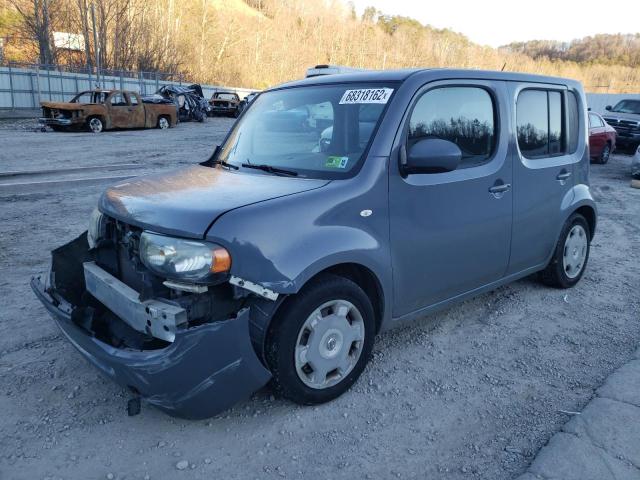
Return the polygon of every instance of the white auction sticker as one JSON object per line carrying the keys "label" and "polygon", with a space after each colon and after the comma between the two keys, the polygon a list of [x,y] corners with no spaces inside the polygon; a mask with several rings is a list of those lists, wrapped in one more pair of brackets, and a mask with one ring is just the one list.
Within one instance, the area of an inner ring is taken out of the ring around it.
{"label": "white auction sticker", "polygon": [[340,104],[386,104],[388,100],[393,92],[393,89],[389,88],[371,88],[369,89],[362,89],[346,90],[343,95],[339,103]]}

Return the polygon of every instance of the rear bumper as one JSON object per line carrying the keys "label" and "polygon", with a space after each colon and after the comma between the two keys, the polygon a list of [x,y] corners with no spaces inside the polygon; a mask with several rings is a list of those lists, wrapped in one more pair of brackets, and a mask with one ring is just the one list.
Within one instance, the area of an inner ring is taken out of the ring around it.
{"label": "rear bumper", "polygon": [[31,288],[54,319],[66,337],[83,356],[109,378],[145,398],[147,402],[171,415],[195,419],[210,417],[228,408],[238,401],[247,398],[269,381],[271,374],[262,364],[254,352],[249,335],[249,309],[240,310],[236,318],[184,329],[176,333],[174,341],[164,348],[151,350],[137,350],[117,348],[100,340],[74,322],[73,317],[74,306],[61,300],[54,290],[38,277],[31,280]]}

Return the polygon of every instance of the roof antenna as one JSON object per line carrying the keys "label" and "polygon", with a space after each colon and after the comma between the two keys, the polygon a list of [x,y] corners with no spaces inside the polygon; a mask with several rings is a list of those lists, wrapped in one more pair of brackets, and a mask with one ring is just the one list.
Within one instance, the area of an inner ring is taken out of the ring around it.
{"label": "roof antenna", "polygon": [[501,70],[502,71],[504,71],[505,67],[506,69],[507,63],[508,62],[505,62],[502,67]]}

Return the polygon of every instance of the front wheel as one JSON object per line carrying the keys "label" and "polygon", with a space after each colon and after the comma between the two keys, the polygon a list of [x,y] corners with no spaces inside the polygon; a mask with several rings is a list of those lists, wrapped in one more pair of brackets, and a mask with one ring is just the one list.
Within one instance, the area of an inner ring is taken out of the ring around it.
{"label": "front wheel", "polygon": [[363,371],[371,355],[375,332],[375,315],[370,299],[357,284],[345,278],[333,275],[324,275],[314,280],[296,295],[287,300],[275,317],[267,337],[266,350],[267,363],[273,375],[272,386],[277,393],[297,403],[306,405],[322,403],[335,399],[351,387]]}
{"label": "front wheel", "polygon": [[91,117],[87,122],[87,126],[89,131],[93,133],[99,133],[103,131],[104,126],[102,120],[98,117]]}
{"label": "front wheel", "polygon": [[588,261],[590,249],[590,231],[588,223],[582,215],[575,213],[565,223],[549,265],[540,273],[540,280],[547,285],[558,288],[570,288],[577,284],[582,277]]}

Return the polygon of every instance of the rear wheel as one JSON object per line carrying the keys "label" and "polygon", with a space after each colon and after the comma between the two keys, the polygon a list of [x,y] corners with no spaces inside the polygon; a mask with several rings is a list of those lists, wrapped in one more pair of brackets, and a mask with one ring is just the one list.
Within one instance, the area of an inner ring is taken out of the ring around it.
{"label": "rear wheel", "polygon": [[275,391],[285,397],[299,404],[317,404],[332,400],[348,390],[361,374],[370,358],[375,332],[375,314],[370,300],[361,288],[350,280],[333,275],[323,275],[315,280],[284,304],[274,319],[267,338],[266,355],[268,365],[273,375],[272,385]]}
{"label": "rear wheel", "polygon": [[603,148],[603,149],[598,159],[599,164],[604,164],[608,163],[610,157],[611,151],[611,146],[608,142]]}
{"label": "rear wheel", "polygon": [[99,133],[103,131],[104,126],[102,120],[98,117],[92,117],[87,120],[87,127],[89,131],[95,133]]}
{"label": "rear wheel", "polygon": [[541,281],[547,285],[559,288],[570,288],[577,284],[581,278],[587,265],[590,249],[590,231],[588,223],[582,215],[575,213],[566,221],[550,262],[546,268],[540,274]]}

